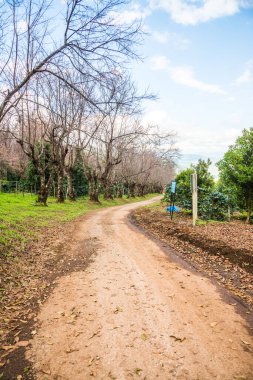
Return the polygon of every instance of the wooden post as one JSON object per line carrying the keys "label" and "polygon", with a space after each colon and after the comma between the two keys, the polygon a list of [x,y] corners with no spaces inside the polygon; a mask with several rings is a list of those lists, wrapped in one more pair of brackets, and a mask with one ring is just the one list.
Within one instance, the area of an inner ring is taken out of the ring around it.
{"label": "wooden post", "polygon": [[197,175],[198,174],[195,173],[191,174],[191,178],[192,194],[192,208],[193,226],[197,225],[196,224],[196,222],[198,218],[198,201],[197,184]]}

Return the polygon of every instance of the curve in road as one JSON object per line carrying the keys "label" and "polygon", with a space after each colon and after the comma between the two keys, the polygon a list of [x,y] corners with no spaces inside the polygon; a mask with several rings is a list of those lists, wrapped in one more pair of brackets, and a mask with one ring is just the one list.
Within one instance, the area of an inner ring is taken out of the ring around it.
{"label": "curve in road", "polygon": [[52,294],[43,306],[38,317],[40,327],[32,342],[32,347],[26,356],[33,362],[38,379],[84,380],[89,379],[181,379],[189,380],[228,379],[253,379],[253,369],[252,354],[253,341],[249,334],[245,320],[236,312],[233,306],[225,303],[215,287],[208,279],[188,271],[169,259],[158,245],[136,229],[131,228],[127,220],[129,213],[141,205],[151,203],[145,202],[107,209],[90,214],[77,231],[75,237],[80,243],[84,240],[95,246],[96,254],[89,268],[60,278]]}

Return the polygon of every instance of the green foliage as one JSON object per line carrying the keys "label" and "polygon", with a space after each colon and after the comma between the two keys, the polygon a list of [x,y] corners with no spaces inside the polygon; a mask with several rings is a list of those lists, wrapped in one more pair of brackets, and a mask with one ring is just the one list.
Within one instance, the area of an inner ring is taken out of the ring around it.
{"label": "green foliage", "polygon": [[171,187],[170,185],[166,185],[165,190],[164,196],[162,200],[164,202],[168,204],[169,202],[170,204],[171,198]]}
{"label": "green foliage", "polygon": [[214,179],[210,172],[209,173],[209,169],[212,163],[210,159],[208,157],[207,161],[205,161],[201,159],[199,159],[197,164],[196,165],[192,165],[192,167],[197,174],[198,178],[198,186],[199,188],[204,190],[205,191],[209,191],[214,188],[214,183],[215,185]]}
{"label": "green foliage", "polygon": [[228,205],[229,201],[231,204],[231,199],[226,192],[218,191],[222,189],[215,188],[215,184],[214,179],[209,170],[211,163],[210,158],[206,161],[200,159],[196,165],[192,165],[187,169],[183,171],[176,177],[177,185],[177,195],[176,199],[178,204],[186,210],[192,210],[192,197],[190,179],[191,174],[196,172],[198,177],[198,212],[201,217],[206,220],[212,219],[215,220],[227,220]]}
{"label": "green foliage", "polygon": [[13,181],[18,181],[20,178],[20,173],[16,170],[8,165],[5,161],[1,160],[0,161],[0,180]]}
{"label": "green foliage", "polygon": [[88,182],[84,169],[82,159],[79,153],[77,153],[77,155],[74,166],[72,170],[73,187],[74,187],[75,192],[76,196],[83,196],[88,194]]}
{"label": "green foliage", "polygon": [[227,196],[222,193],[217,191],[214,191],[210,193],[206,193],[204,197],[202,199],[199,205],[199,213],[203,219],[210,220],[226,220],[227,218],[228,209],[229,201]]}
{"label": "green foliage", "polygon": [[25,187],[29,192],[29,190],[32,186],[33,188],[35,187],[39,188],[39,175],[37,170],[34,165],[32,161],[29,161],[26,167],[25,174],[25,179],[24,181]]}
{"label": "green foliage", "polygon": [[192,197],[190,179],[190,175],[196,172],[198,177],[199,199],[199,204],[206,195],[206,194],[214,189],[214,179],[210,172],[209,173],[209,168],[211,164],[211,160],[209,159],[206,161],[199,159],[197,165],[192,165],[188,168],[179,173],[176,178],[177,186],[176,203],[182,207],[186,209],[192,209]]}
{"label": "green foliage", "polygon": [[249,221],[253,206],[253,127],[248,130],[244,129],[241,137],[238,137],[235,144],[231,146],[222,159],[217,164],[220,174],[221,183],[226,187],[231,187],[235,193],[240,207],[247,210],[248,216],[248,221]]}
{"label": "green foliage", "polygon": [[191,192],[190,175],[194,173],[194,169],[192,168],[188,168],[179,173],[175,179],[176,183],[177,183],[176,196],[176,203],[180,205],[182,207],[186,209],[191,209],[192,207],[192,196]]}
{"label": "green foliage", "polygon": [[234,185],[226,183],[219,179],[215,187],[216,191],[217,191],[223,194],[227,197],[228,201],[228,205],[229,205],[231,209],[231,213],[234,211],[238,210],[238,196],[236,188]]}
{"label": "green foliage", "polygon": [[15,183],[13,183],[9,181],[5,180],[1,180],[1,190],[2,192],[6,192],[8,193],[12,192],[14,188],[13,189],[13,184],[15,187]]}

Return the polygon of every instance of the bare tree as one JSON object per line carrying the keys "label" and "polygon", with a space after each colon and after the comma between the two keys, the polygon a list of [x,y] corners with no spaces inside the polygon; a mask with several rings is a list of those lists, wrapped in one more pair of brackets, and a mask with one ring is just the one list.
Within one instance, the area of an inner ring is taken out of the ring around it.
{"label": "bare tree", "polygon": [[175,148],[173,134],[160,135],[155,127],[150,126],[144,130],[140,139],[136,140],[134,145],[124,153],[122,161],[115,173],[115,179],[118,184],[123,184],[127,191],[129,197],[142,196],[149,192],[160,192],[163,186],[171,180],[174,176],[175,164],[174,160],[177,156],[178,152]]}
{"label": "bare tree", "polygon": [[143,127],[135,117],[140,113],[142,100],[151,97],[148,95],[138,95],[137,91],[129,76],[124,76],[122,73],[108,83],[110,85],[107,89],[101,88],[101,103],[104,104],[102,113],[96,113],[96,119],[100,120],[99,127],[90,142],[88,147],[89,149],[86,155],[86,163],[85,167],[89,181],[92,185],[90,187],[90,195],[92,199],[98,200],[98,189],[99,185],[103,187],[104,194],[104,198],[107,199],[114,197],[111,190],[112,184],[113,168],[120,164],[124,153],[136,138],[143,134]]}
{"label": "bare tree", "polygon": [[38,195],[38,202],[42,204],[46,205],[51,181],[54,174],[53,167],[53,162],[52,147],[48,141],[48,136],[50,132],[48,120],[44,114],[42,119],[39,108],[35,104],[33,108],[29,102],[21,101],[19,105],[18,116],[15,122],[12,118],[9,130],[13,137],[20,145],[23,151],[32,163],[38,174],[40,182],[40,187]]}
{"label": "bare tree", "polygon": [[2,3],[0,7],[0,45],[1,49],[0,72],[0,124],[4,118],[19,102],[33,81],[39,79],[44,80],[41,76],[46,73],[61,80],[94,106],[99,108],[99,103],[80,88],[80,82],[75,81],[76,77],[68,74],[75,73],[81,73],[84,81],[90,80],[106,84],[106,77],[114,75],[115,71],[129,57],[136,57],[133,48],[140,36],[139,25],[119,25],[114,19],[121,6],[125,4],[127,0],[96,0],[92,1],[84,0],[68,0],[62,5],[63,9],[58,9],[55,0],[31,0],[23,1],[9,0]]}
{"label": "bare tree", "polygon": [[[73,154],[78,141],[78,137],[82,128],[85,130],[85,122],[88,116],[92,111],[87,102],[77,93],[71,88],[57,78],[52,81],[47,79],[43,85],[43,89],[39,91],[43,96],[44,105],[47,106],[43,113],[50,114],[48,133],[48,142],[51,146],[53,163],[55,172],[58,178],[57,202],[64,202],[63,182],[65,174],[67,174],[70,197],[73,201],[74,197],[74,192],[72,186],[71,173],[71,169],[73,162]],[[88,91],[91,86],[87,83],[86,87],[86,91],[90,94],[92,90]]]}

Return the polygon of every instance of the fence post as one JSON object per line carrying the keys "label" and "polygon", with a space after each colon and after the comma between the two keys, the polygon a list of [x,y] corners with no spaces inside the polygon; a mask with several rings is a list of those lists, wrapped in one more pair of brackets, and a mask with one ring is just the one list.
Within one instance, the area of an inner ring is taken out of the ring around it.
{"label": "fence post", "polygon": [[191,174],[191,178],[192,194],[192,208],[193,226],[197,225],[196,224],[196,223],[198,216],[198,201],[197,184],[197,175],[198,174],[195,173]]}

